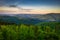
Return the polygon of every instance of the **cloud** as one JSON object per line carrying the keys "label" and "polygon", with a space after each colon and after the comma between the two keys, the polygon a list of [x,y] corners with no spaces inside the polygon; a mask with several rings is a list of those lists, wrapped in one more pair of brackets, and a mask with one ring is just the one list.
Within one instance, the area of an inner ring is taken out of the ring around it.
{"label": "cloud", "polygon": [[17,8],[18,10],[27,11],[25,12],[29,12],[34,9],[29,9],[23,8],[17,5],[10,5],[7,7],[13,8]]}
{"label": "cloud", "polygon": [[[40,6],[40,7],[30,7],[30,6],[24,6],[24,7],[23,6],[15,5],[14,3],[13,5],[3,6],[2,7],[0,6],[0,12],[6,12],[7,13],[10,14],[10,13],[14,13],[14,14],[20,14],[20,13],[23,13],[24,14],[24,13],[31,14],[32,13],[32,14],[40,14],[41,13],[41,14],[44,14],[44,13],[51,13],[52,12],[52,13],[60,13],[59,9],[60,10],[59,7],[48,7],[48,6],[45,7],[45,6]],[[8,13],[9,12],[9,13]]]}
{"label": "cloud", "polygon": [[5,12],[16,13],[30,13],[32,9],[27,9],[15,6],[16,5],[11,5],[7,7],[4,6],[0,7],[0,12]]}

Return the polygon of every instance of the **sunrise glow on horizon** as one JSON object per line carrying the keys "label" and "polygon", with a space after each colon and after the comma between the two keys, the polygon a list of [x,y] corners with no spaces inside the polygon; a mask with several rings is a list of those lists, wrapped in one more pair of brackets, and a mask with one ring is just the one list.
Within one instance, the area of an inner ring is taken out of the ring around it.
{"label": "sunrise glow on horizon", "polygon": [[60,13],[60,2],[59,4],[60,1],[58,0],[53,1],[55,0],[51,1],[53,0],[46,1],[42,0],[44,1],[38,0],[34,0],[36,1],[32,0],[31,1],[29,0],[30,1],[26,0],[22,0],[24,1],[18,0],[15,1],[11,0],[10,1],[9,3],[7,0],[6,1],[2,0],[1,2],[0,0],[0,14],[2,13],[6,13],[10,14],[8,13],[13,14],[11,13],[16,14],[40,14],[53,13]]}

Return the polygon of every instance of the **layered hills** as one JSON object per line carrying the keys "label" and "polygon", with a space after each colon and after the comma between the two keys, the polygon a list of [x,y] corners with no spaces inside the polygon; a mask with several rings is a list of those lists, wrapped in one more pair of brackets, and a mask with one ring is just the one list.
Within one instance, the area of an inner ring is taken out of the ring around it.
{"label": "layered hills", "polygon": [[0,14],[0,25],[1,23],[4,24],[2,23],[9,24],[19,24],[21,23],[24,24],[22,23],[27,24],[36,24],[42,22],[60,22],[60,13],[51,13],[47,14]]}

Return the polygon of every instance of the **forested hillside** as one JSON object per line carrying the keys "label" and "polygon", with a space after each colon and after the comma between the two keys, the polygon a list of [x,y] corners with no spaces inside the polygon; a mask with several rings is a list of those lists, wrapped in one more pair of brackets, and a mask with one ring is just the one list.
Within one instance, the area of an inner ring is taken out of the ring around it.
{"label": "forested hillside", "polygon": [[35,25],[22,24],[18,25],[14,24],[10,25],[4,25],[6,24],[2,25],[0,23],[0,40],[60,40],[60,22],[42,22],[44,23],[39,23]]}

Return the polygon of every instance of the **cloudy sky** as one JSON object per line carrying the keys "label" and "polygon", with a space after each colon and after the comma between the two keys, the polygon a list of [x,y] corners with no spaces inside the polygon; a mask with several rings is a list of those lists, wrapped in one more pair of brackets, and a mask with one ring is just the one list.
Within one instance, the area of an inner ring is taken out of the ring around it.
{"label": "cloudy sky", "polygon": [[40,14],[53,13],[60,13],[60,0],[0,0],[0,14],[6,13],[9,14],[13,14],[11,13],[16,14]]}

